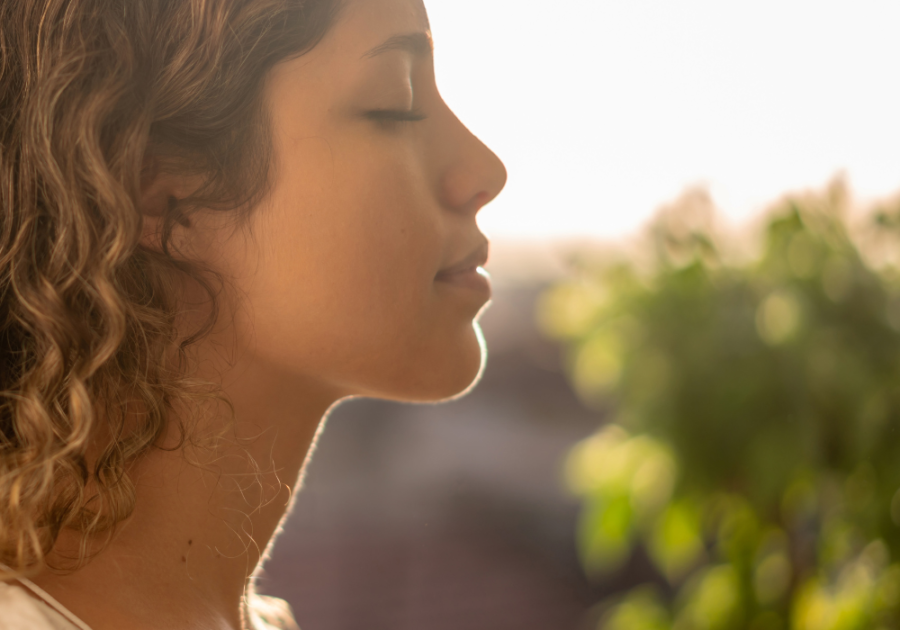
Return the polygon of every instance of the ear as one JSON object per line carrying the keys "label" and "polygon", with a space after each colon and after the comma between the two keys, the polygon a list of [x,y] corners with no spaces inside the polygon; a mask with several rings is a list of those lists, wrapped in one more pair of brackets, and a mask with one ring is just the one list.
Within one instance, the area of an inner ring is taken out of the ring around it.
{"label": "ear", "polygon": [[[142,233],[140,242],[142,246],[161,252],[161,238],[165,220],[179,200],[189,196],[191,191],[196,190],[196,184],[192,187],[192,178],[181,176],[161,169],[159,158],[149,157],[145,159],[141,174],[139,203],[138,208],[142,215]],[[185,218],[178,223],[186,227],[191,226]]]}

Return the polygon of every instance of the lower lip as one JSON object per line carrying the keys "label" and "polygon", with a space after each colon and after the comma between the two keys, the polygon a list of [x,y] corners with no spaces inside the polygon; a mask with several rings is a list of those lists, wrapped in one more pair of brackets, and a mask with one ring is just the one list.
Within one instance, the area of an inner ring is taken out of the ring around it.
{"label": "lower lip", "polygon": [[434,280],[443,284],[466,289],[482,294],[490,299],[492,291],[488,272],[479,267],[471,270],[449,274],[439,274]]}

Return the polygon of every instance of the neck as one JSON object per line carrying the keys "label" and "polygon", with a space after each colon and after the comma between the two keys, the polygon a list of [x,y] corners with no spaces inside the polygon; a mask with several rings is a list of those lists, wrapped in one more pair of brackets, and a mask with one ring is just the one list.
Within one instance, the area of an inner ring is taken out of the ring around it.
{"label": "neck", "polygon": [[[288,510],[320,426],[340,396],[322,387],[259,365],[232,366],[223,389],[234,410],[233,427],[213,446],[202,444],[172,450],[154,449],[135,465],[131,474],[137,497],[134,514],[121,524],[113,541],[81,570],[63,577],[46,572],[34,580],[96,630],[107,628],[242,628],[243,604],[251,579]],[[211,435],[229,423],[224,412],[199,423],[196,435]],[[168,435],[162,442],[177,445],[176,435]]]}

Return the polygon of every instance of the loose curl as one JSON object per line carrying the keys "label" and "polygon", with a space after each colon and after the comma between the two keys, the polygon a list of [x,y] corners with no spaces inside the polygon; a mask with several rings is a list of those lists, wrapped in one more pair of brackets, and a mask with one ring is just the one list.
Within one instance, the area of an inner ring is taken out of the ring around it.
{"label": "loose curl", "polygon": [[[0,4],[0,561],[11,568],[0,579],[35,572],[46,560],[63,530],[80,532],[83,553],[91,536],[110,533],[135,507],[135,488],[127,473],[130,464],[154,447],[173,417],[173,404],[203,394],[186,369],[185,348],[208,332],[217,311],[209,276],[169,250],[174,225],[190,225],[191,210],[199,207],[248,212],[268,189],[270,169],[270,135],[261,92],[267,71],[279,61],[308,51],[319,42],[336,18],[341,0],[17,0]],[[191,199],[170,199],[164,217],[160,251],[141,246],[142,216],[138,206],[142,180],[160,169],[200,175],[204,183]],[[213,306],[208,324],[185,339],[176,332],[179,278],[204,282]]]}

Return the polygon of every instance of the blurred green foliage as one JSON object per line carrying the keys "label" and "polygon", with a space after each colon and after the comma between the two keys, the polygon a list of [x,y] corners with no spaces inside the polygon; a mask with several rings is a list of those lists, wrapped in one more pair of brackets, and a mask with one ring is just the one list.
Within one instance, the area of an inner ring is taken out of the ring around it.
{"label": "blurred green foliage", "polygon": [[585,403],[611,411],[615,420],[576,446],[565,464],[567,484],[585,501],[579,535],[583,562],[591,572],[612,574],[640,544],[676,593],[672,602],[648,585],[608,601],[600,630],[851,630],[900,628],[900,277],[895,266],[872,262],[900,251],[898,206],[889,204],[869,212],[851,237],[848,192],[840,179],[823,191],[782,200],[768,215],[761,253],[751,260],[728,260],[728,247],[716,233],[708,199],[694,193],[660,215],[650,231],[650,261],[628,260],[602,264],[575,260],[576,274],[543,294],[537,314],[545,332],[564,342],[569,375]]}

